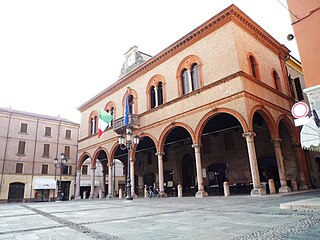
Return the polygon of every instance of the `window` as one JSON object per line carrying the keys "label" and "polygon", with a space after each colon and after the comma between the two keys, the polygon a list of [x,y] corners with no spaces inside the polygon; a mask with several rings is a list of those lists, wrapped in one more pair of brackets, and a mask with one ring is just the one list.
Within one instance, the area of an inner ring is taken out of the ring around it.
{"label": "window", "polygon": [[66,130],[66,133],[65,138],[67,139],[71,139],[71,130]]}
{"label": "window", "polygon": [[155,87],[153,86],[151,86],[150,91],[151,106],[151,108],[157,107],[156,106],[156,100]]}
{"label": "window", "polygon": [[130,114],[134,114],[134,99],[132,95],[130,95],[128,96],[129,110]]}
{"label": "window", "polygon": [[25,153],[26,142],[24,141],[19,141],[18,148],[18,154],[20,155],[24,155]]}
{"label": "window", "polygon": [[185,70],[183,70],[182,75],[182,81],[183,91],[183,95],[188,94],[190,91],[189,77],[188,72],[185,68]]}
{"label": "window", "polygon": [[68,175],[69,173],[69,166],[63,166],[62,171],[63,176],[64,175]]}
{"label": "window", "polygon": [[162,105],[163,103],[163,91],[162,82],[159,82],[158,85],[157,89],[158,97],[158,105]]}
{"label": "window", "polygon": [[90,117],[89,122],[89,135],[95,135],[93,134],[97,133],[97,126],[98,122],[97,121],[97,117],[96,113]]}
{"label": "window", "polygon": [[65,147],[64,151],[65,155],[66,158],[70,158],[70,146],[65,146]]}
{"label": "window", "polygon": [[20,133],[27,133],[28,124],[26,123],[21,123],[20,129]]}
{"label": "window", "polygon": [[42,174],[48,174],[48,164],[42,164],[41,173]]}
{"label": "window", "polygon": [[250,55],[249,58],[249,65],[251,73],[251,74],[254,78],[259,79],[259,76],[258,65],[254,57],[252,56],[254,55]]}
{"label": "window", "polygon": [[193,91],[198,90],[200,87],[200,83],[199,74],[198,65],[196,64],[194,64],[192,68],[192,72],[191,77],[192,75],[192,85]]}
{"label": "window", "polygon": [[278,90],[279,92],[280,88],[280,84],[279,80],[280,80],[278,75],[276,71],[273,71],[272,73],[275,86],[276,90]]}
{"label": "window", "polygon": [[15,173],[19,174],[23,173],[23,163],[16,163],[16,166]]}
{"label": "window", "polygon": [[45,127],[45,136],[51,136],[51,127]]}
{"label": "window", "polygon": [[296,89],[297,95],[298,102],[299,101],[304,100],[303,92],[302,89],[299,77],[295,78],[294,79],[294,84]]}
{"label": "window", "polygon": [[88,173],[88,165],[82,165],[82,175],[87,175]]}
{"label": "window", "polygon": [[44,144],[43,152],[43,156],[45,157],[49,157],[50,149],[50,144]]}
{"label": "window", "polygon": [[196,90],[200,89],[203,85],[201,69],[202,69],[202,65],[201,61],[199,57],[195,55],[189,55],[182,60],[178,66],[176,74],[178,82],[178,92],[179,96],[182,96]]}

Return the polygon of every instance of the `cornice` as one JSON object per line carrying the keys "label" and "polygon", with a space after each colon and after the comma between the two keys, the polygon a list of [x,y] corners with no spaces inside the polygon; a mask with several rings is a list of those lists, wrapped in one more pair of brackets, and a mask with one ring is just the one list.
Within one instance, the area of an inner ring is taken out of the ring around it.
{"label": "cornice", "polygon": [[117,81],[95,96],[77,108],[81,112],[87,109],[123,87],[157,66],[196,42],[205,37],[212,32],[227,23],[231,21],[238,23],[248,32],[252,34],[274,51],[285,57],[289,54],[290,50],[276,40],[243,12],[233,4],[228,7],[192,31],[141,65],[129,73],[125,75]]}

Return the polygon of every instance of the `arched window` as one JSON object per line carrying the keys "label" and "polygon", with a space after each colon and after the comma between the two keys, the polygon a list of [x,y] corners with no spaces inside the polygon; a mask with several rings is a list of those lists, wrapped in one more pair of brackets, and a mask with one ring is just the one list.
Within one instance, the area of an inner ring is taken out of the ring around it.
{"label": "arched window", "polygon": [[190,93],[199,89],[203,86],[202,72],[202,64],[200,58],[194,55],[190,55],[186,57],[180,62],[180,63],[177,69],[177,75],[176,75],[178,82],[178,92],[179,96],[185,95]]}
{"label": "arched window", "polygon": [[189,83],[189,77],[188,72],[185,68],[182,73],[182,83],[183,91],[183,95],[188,94],[190,91],[190,87],[191,87]]}
{"label": "arched window", "polygon": [[276,90],[280,91],[278,90],[280,90],[280,86],[279,77],[276,71],[273,71],[272,74]]}
{"label": "arched window", "polygon": [[128,98],[129,108],[130,114],[134,114],[134,97],[131,95],[129,95]]}
{"label": "arched window", "polygon": [[196,65],[195,63],[192,67],[192,71],[191,69],[192,75],[191,73],[192,79],[192,85],[193,91],[197,90],[201,87],[200,86],[199,71],[197,63]]}
{"label": "arched window", "polygon": [[[110,107],[112,108],[106,110],[106,112],[107,112],[114,117],[115,117],[114,114],[114,107]],[[113,125],[113,119],[108,126],[108,128],[112,127]]]}
{"label": "arched window", "polygon": [[251,73],[253,77],[257,78],[257,75],[256,62],[253,56],[251,56],[249,57],[251,69]]}
{"label": "arched window", "polygon": [[158,101],[158,105],[162,105],[163,103],[163,93],[162,82],[159,82],[157,88]]}
{"label": "arched window", "polygon": [[97,125],[98,127],[97,115],[96,113],[92,113],[89,119],[89,135],[95,135],[93,134],[97,133]]}
{"label": "arched window", "polygon": [[156,106],[156,98],[155,87],[153,86],[151,86],[150,90],[150,94],[151,108],[157,107]]}

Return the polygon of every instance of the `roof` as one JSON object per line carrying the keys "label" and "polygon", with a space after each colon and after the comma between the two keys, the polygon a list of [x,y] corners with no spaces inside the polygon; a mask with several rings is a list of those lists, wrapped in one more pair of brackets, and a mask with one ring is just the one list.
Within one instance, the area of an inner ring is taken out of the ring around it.
{"label": "roof", "polygon": [[67,123],[76,125],[80,125],[77,123],[76,123],[64,118],[51,116],[34,113],[27,112],[25,111],[16,110],[9,108],[1,108],[0,106],[0,113],[5,113],[13,115],[17,115],[29,117],[35,118],[39,118],[41,119],[55,121]]}
{"label": "roof", "polygon": [[77,108],[80,112],[84,111],[98,102],[106,98],[107,96],[125,86],[139,77],[186,48],[192,44],[198,41],[225,24],[232,21],[238,24],[246,31],[252,34],[260,41],[275,51],[284,55],[285,57],[289,54],[290,50],[282,44],[281,44],[256,23],[236,6],[233,4],[228,7],[187,34],[171,45],[133,70],[123,76],[114,83],[87,101]]}

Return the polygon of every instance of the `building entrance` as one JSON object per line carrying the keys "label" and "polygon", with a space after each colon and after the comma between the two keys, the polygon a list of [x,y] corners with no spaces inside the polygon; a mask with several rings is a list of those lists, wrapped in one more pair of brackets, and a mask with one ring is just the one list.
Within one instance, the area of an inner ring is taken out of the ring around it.
{"label": "building entrance", "polygon": [[25,184],[23,183],[11,183],[9,187],[9,191],[8,202],[23,202],[24,196],[24,192]]}

